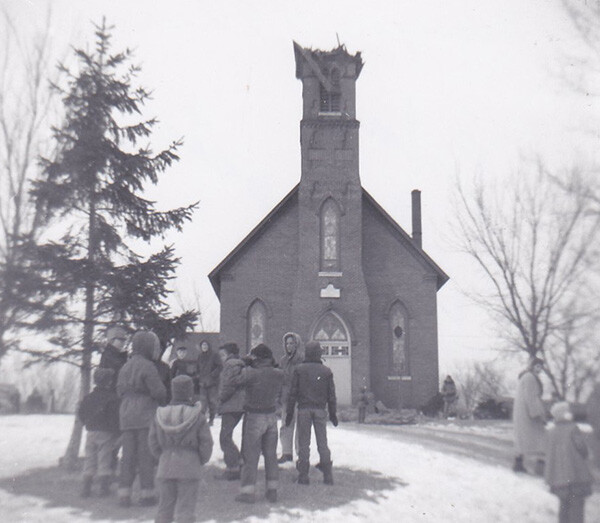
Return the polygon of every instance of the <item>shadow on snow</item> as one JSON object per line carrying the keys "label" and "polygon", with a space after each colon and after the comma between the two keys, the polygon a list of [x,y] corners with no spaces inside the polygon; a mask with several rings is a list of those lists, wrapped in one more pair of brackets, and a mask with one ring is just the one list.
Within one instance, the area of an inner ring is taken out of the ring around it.
{"label": "shadow on snow", "polygon": [[[341,506],[354,501],[366,500],[375,503],[384,498],[394,489],[408,485],[398,478],[384,476],[377,472],[334,467],[335,486],[327,486],[322,483],[322,473],[311,467],[310,477],[311,485],[302,486],[295,483],[297,473],[291,464],[280,467],[279,502],[270,505],[264,498],[264,470],[259,470],[257,485],[257,502],[253,505],[241,504],[234,501],[234,497],[239,493],[239,482],[218,481],[211,478],[222,469],[212,465],[204,467],[204,477],[201,481],[196,516],[197,521],[215,520],[220,521],[242,520],[247,517],[268,518],[271,513],[291,519],[305,517],[305,511],[318,511]],[[30,470],[25,474],[12,478],[0,479],[0,488],[14,495],[34,496],[47,501],[47,507],[70,507],[74,512],[89,513],[90,519],[135,520],[154,519],[156,508],[135,506],[136,492],[134,488],[133,506],[128,509],[118,507],[113,484],[113,494],[107,498],[92,497],[84,499],[79,496],[81,485],[79,474],[65,471],[57,467]]]}

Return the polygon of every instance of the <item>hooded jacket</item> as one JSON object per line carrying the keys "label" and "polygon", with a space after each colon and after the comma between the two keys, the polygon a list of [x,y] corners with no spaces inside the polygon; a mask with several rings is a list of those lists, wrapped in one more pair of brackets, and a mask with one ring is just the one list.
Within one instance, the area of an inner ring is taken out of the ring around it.
{"label": "hooded jacket", "polygon": [[294,372],[291,388],[287,404],[287,411],[292,413],[296,402],[298,405],[298,409],[324,409],[327,405],[328,411],[330,416],[337,413],[336,399],[334,381],[332,372],[328,367],[323,364],[319,353],[311,351],[307,349],[306,352],[304,362],[297,366]]}
{"label": "hooded jacket", "polygon": [[569,496],[590,496],[593,478],[586,462],[588,453],[583,434],[572,420],[563,415],[555,419],[555,425],[548,433],[546,445],[546,454],[545,479],[552,492],[560,497]]}
{"label": "hooded jacket", "polygon": [[117,384],[117,393],[121,399],[120,414],[120,430],[128,430],[141,429],[150,427],[158,405],[165,402],[167,397],[167,391],[152,360],[154,348],[144,339],[142,343],[133,345],[132,356],[123,367],[119,373]]}
{"label": "hooded jacket", "polygon": [[157,478],[170,479],[199,479],[201,475],[201,466],[208,462],[212,454],[213,442],[208,424],[199,404],[194,405],[182,404],[173,404],[158,408],[148,436],[148,442],[151,453],[158,459]]}
{"label": "hooded jacket", "polygon": [[245,366],[244,362],[237,356],[229,354],[223,365],[223,369],[220,377],[219,396],[219,414],[238,412],[244,412],[245,394],[244,388],[237,384],[238,378],[240,377]]}
{"label": "hooded jacket", "polygon": [[[281,397],[281,401],[282,405],[286,405],[290,390],[294,371],[297,367],[304,359],[304,350],[303,350],[301,337],[297,334],[293,332],[286,332],[282,338],[283,348],[283,355],[279,362],[279,367],[284,371],[284,379]],[[288,336],[293,336],[296,341],[297,348],[293,353],[288,355],[285,345],[285,341]]]}
{"label": "hooded jacket", "polygon": [[119,432],[119,399],[115,391],[109,388],[105,388],[96,386],[91,393],[87,394],[83,399],[79,407],[78,412],[79,418],[88,431]]}

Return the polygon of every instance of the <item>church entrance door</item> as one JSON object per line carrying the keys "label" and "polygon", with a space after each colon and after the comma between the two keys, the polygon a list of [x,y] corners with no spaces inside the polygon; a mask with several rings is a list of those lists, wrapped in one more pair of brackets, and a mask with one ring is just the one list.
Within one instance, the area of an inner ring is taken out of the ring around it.
{"label": "church entrance door", "polygon": [[319,342],[323,350],[322,358],[324,362],[333,372],[336,390],[337,402],[341,405],[351,405],[352,398],[351,393],[351,341],[349,331],[341,317],[333,311],[329,311],[322,316],[317,322],[312,332],[311,339]]}

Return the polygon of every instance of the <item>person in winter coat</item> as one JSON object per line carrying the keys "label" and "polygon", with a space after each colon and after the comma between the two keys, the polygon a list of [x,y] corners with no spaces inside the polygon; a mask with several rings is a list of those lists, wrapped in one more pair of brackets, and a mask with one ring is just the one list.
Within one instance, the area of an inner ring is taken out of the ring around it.
{"label": "person in winter coat", "polygon": [[[302,348],[302,341],[300,336],[293,332],[288,332],[283,337],[284,354],[280,360],[279,366],[284,372],[284,380],[281,397],[281,416],[282,422],[280,430],[280,438],[282,453],[279,463],[284,463],[293,460],[294,431],[295,425],[295,415],[292,419],[292,423],[288,426],[283,422],[286,418],[287,401],[291,387],[292,379],[294,371],[299,364],[303,361],[304,356]],[[296,450],[298,448],[296,436]]]}
{"label": "person in winter coat", "polygon": [[594,466],[600,469],[600,383],[597,383],[588,398],[586,404],[586,415],[588,423],[592,426],[593,432],[590,438],[591,448],[593,456],[593,462]]}
{"label": "person in winter coat", "polygon": [[336,399],[333,375],[332,371],[324,365],[321,359],[322,350],[320,344],[314,340],[306,344],[304,362],[295,369],[287,405],[286,425],[291,424],[296,403],[298,408],[297,421],[297,428],[299,444],[297,468],[299,473],[298,483],[305,485],[309,484],[310,448],[311,428],[314,427],[318,453],[321,458],[317,468],[323,472],[325,484],[333,484],[331,453],[328,446],[326,425],[328,416],[334,427],[338,425],[336,410]]}
{"label": "person in winter coat", "polygon": [[515,397],[513,411],[513,421],[516,455],[513,470],[517,472],[527,472],[523,459],[530,458],[535,460],[535,473],[543,476],[544,464],[544,453],[546,409],[542,401],[543,386],[539,378],[543,368],[543,361],[539,358],[531,358],[527,369],[520,374]]}
{"label": "person in winter coat", "polygon": [[222,364],[219,355],[212,351],[209,343],[204,339],[200,344],[200,353],[198,357],[198,365],[199,387],[200,399],[204,408],[208,407],[209,417],[209,425],[212,425],[216,412],[218,401],[218,388],[219,376],[222,369]]}
{"label": "person in winter coat", "polygon": [[116,388],[116,382],[120,371],[127,361],[128,357],[125,347],[128,335],[124,328],[117,326],[113,326],[106,330],[106,344],[101,355],[99,365],[100,368],[108,368],[113,370],[113,382],[111,386],[114,391]]}
{"label": "person in winter coat", "polygon": [[364,424],[366,420],[366,415],[368,406],[374,403],[374,397],[372,393],[368,391],[367,386],[362,386],[360,392],[357,404],[358,408],[358,424]]}
{"label": "person in winter coat", "polygon": [[89,497],[91,494],[93,479],[97,475],[100,485],[100,496],[104,497],[110,494],[110,479],[112,471],[113,454],[120,434],[119,429],[119,399],[113,388],[114,380],[114,370],[109,368],[98,368],[94,374],[95,389],[83,398],[78,410],[78,416],[87,431],[81,497]]}
{"label": "person in winter coat", "polygon": [[158,466],[156,475],[159,492],[159,503],[155,523],[171,523],[176,513],[178,522],[191,523],[195,521],[195,510],[201,473],[201,466],[208,462],[212,454],[213,442],[209,427],[199,404],[194,404],[194,382],[188,375],[178,375],[171,381],[171,403],[167,406],[158,408],[148,436],[149,449],[158,460]]}
{"label": "person in winter coat", "polygon": [[219,438],[221,448],[223,452],[226,470],[221,474],[214,478],[232,481],[240,479],[241,467],[241,454],[233,439],[233,431],[243,417],[245,397],[244,388],[237,383],[245,366],[244,362],[239,358],[239,347],[234,343],[227,343],[219,348],[223,364],[223,369],[220,376],[219,393],[219,406],[218,411],[221,416],[221,426]]}
{"label": "person in winter coat", "polygon": [[554,404],[550,411],[556,425],[549,431],[546,446],[546,462],[545,479],[552,493],[559,497],[560,502],[559,515],[559,523],[583,523],[585,498],[592,493],[591,486],[593,482],[593,478],[586,463],[587,451],[583,434],[574,422],[573,417],[567,402],[561,402]]}
{"label": "person in winter coat", "polygon": [[154,461],[148,447],[148,432],[154,418],[157,407],[166,400],[167,392],[153,361],[153,356],[159,343],[158,337],[151,331],[137,331],[132,339],[132,356],[120,371],[117,382],[117,393],[121,399],[120,412],[120,428],[122,432],[122,453],[121,474],[119,482],[119,504],[127,508],[131,503],[131,488],[138,470],[140,477],[140,504],[148,506],[156,503],[154,492]]}
{"label": "person in winter coat", "polygon": [[198,370],[198,363],[196,358],[190,358],[188,348],[185,346],[181,346],[176,349],[176,358],[171,365],[171,379],[172,379],[180,375],[186,375],[193,379],[194,387],[194,392],[197,396],[199,393]]}
{"label": "person in winter coat", "polygon": [[452,414],[454,413],[455,406],[458,399],[457,389],[454,380],[449,374],[445,379],[442,386],[441,392],[444,404],[443,411],[443,417],[446,419]]}
{"label": "person in winter coat", "polygon": [[245,368],[236,382],[244,386],[245,392],[245,417],[243,426],[242,447],[243,463],[241,473],[241,492],[234,500],[245,503],[254,503],[258,464],[261,452],[264,458],[266,482],[266,497],[269,502],[276,502],[279,476],[277,457],[277,445],[278,435],[276,411],[280,396],[284,378],[283,370],[277,368],[271,351],[265,344],[260,344],[250,351],[253,358],[251,366]]}

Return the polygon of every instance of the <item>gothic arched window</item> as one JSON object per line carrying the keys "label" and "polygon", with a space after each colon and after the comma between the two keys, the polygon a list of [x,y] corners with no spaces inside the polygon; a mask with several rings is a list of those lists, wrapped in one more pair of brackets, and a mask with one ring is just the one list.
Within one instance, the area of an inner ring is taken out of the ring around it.
{"label": "gothic arched window", "polygon": [[340,271],[341,266],[340,259],[340,210],[337,204],[332,198],[326,200],[321,209],[320,218],[320,271]]}
{"label": "gothic arched window", "polygon": [[248,352],[259,344],[261,343],[265,343],[266,335],[267,313],[266,307],[261,300],[256,299],[248,309],[247,322],[247,344]]}
{"label": "gothic arched window", "polygon": [[390,309],[389,320],[389,326],[391,337],[390,359],[389,359],[391,374],[397,376],[408,375],[408,363],[406,337],[406,316],[404,308],[399,302],[395,302]]}

